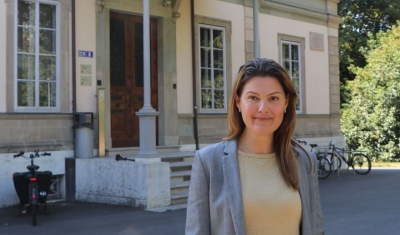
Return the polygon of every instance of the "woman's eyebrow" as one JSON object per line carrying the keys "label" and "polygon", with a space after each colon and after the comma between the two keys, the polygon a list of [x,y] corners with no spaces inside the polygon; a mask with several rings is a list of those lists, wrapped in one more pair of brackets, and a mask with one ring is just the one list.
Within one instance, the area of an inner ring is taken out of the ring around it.
{"label": "woman's eyebrow", "polygon": [[[269,94],[266,95],[270,96],[276,94],[282,94],[282,93],[278,91],[274,91],[276,92],[273,92]],[[260,95],[256,92],[252,91],[247,91],[246,94],[250,93],[253,94]]]}

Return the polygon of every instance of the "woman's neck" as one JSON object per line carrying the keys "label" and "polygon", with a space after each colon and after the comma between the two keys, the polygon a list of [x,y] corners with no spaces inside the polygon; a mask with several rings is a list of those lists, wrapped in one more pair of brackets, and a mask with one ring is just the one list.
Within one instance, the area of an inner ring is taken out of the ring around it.
{"label": "woman's neck", "polygon": [[255,134],[244,131],[240,137],[238,139],[238,149],[244,152],[252,153],[257,154],[267,154],[274,153],[273,139],[273,135],[269,136],[256,136]]}

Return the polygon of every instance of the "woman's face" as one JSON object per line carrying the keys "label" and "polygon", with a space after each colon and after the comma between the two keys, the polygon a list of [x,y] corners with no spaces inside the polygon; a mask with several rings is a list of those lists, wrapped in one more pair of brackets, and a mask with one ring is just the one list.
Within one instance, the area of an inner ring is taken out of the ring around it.
{"label": "woman's face", "polygon": [[275,77],[267,76],[265,77],[253,77],[247,82],[243,88],[241,96],[236,99],[237,106],[241,111],[242,117],[246,126],[245,132],[249,131],[258,136],[260,135],[265,136],[273,136],[274,131],[276,131],[281,124],[283,119],[284,113],[288,103],[283,88]]}

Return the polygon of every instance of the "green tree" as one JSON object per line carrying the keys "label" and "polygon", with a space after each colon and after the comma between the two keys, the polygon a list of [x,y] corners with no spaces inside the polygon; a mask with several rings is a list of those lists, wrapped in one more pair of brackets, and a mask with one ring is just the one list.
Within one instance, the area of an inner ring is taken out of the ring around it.
{"label": "green tree", "polygon": [[348,67],[352,65],[359,67],[364,67],[366,64],[365,54],[360,49],[367,46],[367,42],[370,36],[374,36],[381,31],[386,31],[396,24],[396,20],[400,20],[400,0],[341,0],[338,4],[338,14],[343,17],[343,21],[339,28],[339,38],[340,80],[342,85],[341,88],[341,100],[343,104],[349,99],[345,85],[346,81],[352,80],[355,78],[355,74]]}
{"label": "green tree", "polygon": [[379,159],[389,161],[400,159],[400,51],[400,26],[396,25],[385,33],[383,32],[377,34],[375,38],[368,41],[368,49],[361,50],[366,59],[366,66],[360,67],[350,66],[351,72],[355,74],[357,78],[352,81],[348,82],[347,88],[350,92],[351,98],[342,110],[342,128],[349,148],[355,149],[359,148],[368,150],[373,159]]}

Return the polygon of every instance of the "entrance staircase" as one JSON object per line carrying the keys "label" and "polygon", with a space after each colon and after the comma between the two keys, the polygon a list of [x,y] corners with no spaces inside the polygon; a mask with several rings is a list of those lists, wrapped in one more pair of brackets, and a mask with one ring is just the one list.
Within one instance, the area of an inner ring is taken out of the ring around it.
{"label": "entrance staircase", "polygon": [[[163,208],[165,209],[160,211],[168,210],[176,208],[176,209],[185,208],[187,203],[191,172],[192,165],[194,158],[194,151],[179,151],[180,146],[176,146],[160,147],[157,146],[157,150],[160,156],[162,162],[168,162],[170,165],[170,184],[171,206],[168,208]],[[114,148],[106,150],[106,156],[115,156],[116,154],[120,154],[124,157],[135,156],[139,150],[138,146],[131,148]]]}

